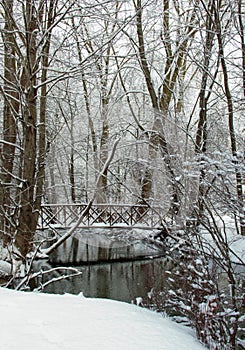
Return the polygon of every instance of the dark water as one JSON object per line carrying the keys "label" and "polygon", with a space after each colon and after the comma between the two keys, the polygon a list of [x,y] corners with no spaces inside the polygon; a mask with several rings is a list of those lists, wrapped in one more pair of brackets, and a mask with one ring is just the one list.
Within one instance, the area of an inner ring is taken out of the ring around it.
{"label": "dark water", "polygon": [[[82,292],[85,296],[90,297],[106,298],[128,302],[136,301],[137,296],[138,297],[146,298],[149,292],[153,289],[159,289],[160,285],[165,282],[162,280],[163,273],[170,264],[168,258],[157,258],[159,259],[127,262],[119,262],[101,263],[83,266],[77,266],[77,269],[83,273],[81,275],[53,283],[46,288],[45,292],[60,294],[67,293],[78,294]],[[55,273],[52,277],[57,277],[59,273]]]}
{"label": "dark water", "polygon": [[50,260],[51,264],[60,265],[79,265],[83,263],[109,262],[118,260],[122,261],[129,260],[138,260],[141,258],[161,256],[163,255],[163,248],[158,246],[148,239],[152,233],[147,231],[143,233],[137,231],[135,232],[120,230],[98,230],[94,229],[92,230],[79,230],[74,234],[72,238],[67,239],[63,244],[50,255]]}
{"label": "dark water", "polygon": [[[85,297],[107,298],[132,303],[137,303],[141,297],[144,306],[166,311],[170,316],[174,316],[177,320],[182,320],[182,313],[174,308],[166,310],[164,303],[164,291],[171,289],[178,290],[184,281],[181,277],[179,280],[175,272],[183,264],[182,274],[185,270],[185,265],[182,260],[171,259],[166,253],[161,245],[154,244],[150,237],[151,233],[147,233],[143,238],[141,233],[137,238],[137,232],[133,234],[130,231],[128,234],[108,231],[103,233],[83,232],[78,232],[75,236],[68,240],[51,255],[49,261],[41,260],[37,263],[36,270],[48,270],[53,267],[62,266],[71,267],[75,267],[82,273],[78,276],[57,281],[45,287],[44,292],[59,294],[69,293],[74,294],[83,293]],[[210,267],[215,268],[215,282],[217,277],[220,293],[223,294],[225,306],[230,304],[230,286],[227,279],[227,276],[222,269],[211,264]],[[38,285],[43,284],[52,278],[58,278],[62,275],[67,275],[65,271],[62,272],[56,271],[47,276],[45,275],[37,281],[32,281],[32,288],[36,288]],[[234,265],[234,273],[237,273],[238,279],[244,277],[244,266]],[[187,284],[186,295],[190,295],[191,291]],[[176,277],[172,280],[171,275]],[[188,258],[185,262],[189,264]],[[175,264],[179,261],[179,265]]]}
{"label": "dark water", "polygon": [[[104,235],[94,236],[84,234],[83,237],[79,235],[68,240],[51,255],[49,262],[41,260],[36,268],[46,270],[55,266],[74,266],[83,274],[56,282],[51,284],[45,288],[45,292],[62,294],[67,293],[78,294],[82,292],[85,296],[90,297],[108,298],[128,302],[135,301],[139,297],[146,298],[149,292],[153,289],[159,289],[160,285],[164,282],[162,277],[165,270],[171,267],[170,259],[165,256],[162,248],[158,248],[144,239],[135,239],[132,235],[126,239],[121,240],[110,232]],[[60,275],[56,272],[49,277],[56,278]],[[45,283],[46,278],[40,282]],[[111,235],[108,240],[107,234]]]}

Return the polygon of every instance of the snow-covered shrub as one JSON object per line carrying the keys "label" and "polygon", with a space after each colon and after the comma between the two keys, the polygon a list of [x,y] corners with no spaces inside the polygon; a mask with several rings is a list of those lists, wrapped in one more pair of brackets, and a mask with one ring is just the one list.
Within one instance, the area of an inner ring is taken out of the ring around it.
{"label": "snow-covered shrub", "polygon": [[[228,350],[242,349],[242,341],[244,336],[245,306],[245,284],[242,278],[241,270],[237,271],[237,264],[232,263],[229,245],[227,239],[222,239],[223,235],[219,232],[213,232],[214,236],[211,240],[204,239],[197,228],[194,228],[192,234],[184,232],[182,238],[179,239],[180,244],[171,242],[171,255],[173,259],[173,269],[165,271],[165,283],[164,287],[157,291],[152,291],[151,296],[151,304],[154,304],[159,311],[163,311],[177,320],[187,322],[195,328],[198,337],[209,349],[216,350]],[[218,227],[210,226],[211,229],[215,231]]]}

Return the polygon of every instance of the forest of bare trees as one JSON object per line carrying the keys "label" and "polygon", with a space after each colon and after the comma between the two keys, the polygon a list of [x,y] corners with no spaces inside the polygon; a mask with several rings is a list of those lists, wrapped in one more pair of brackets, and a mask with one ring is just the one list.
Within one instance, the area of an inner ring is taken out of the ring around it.
{"label": "forest of bare trees", "polygon": [[168,216],[184,225],[188,222],[200,223],[206,209],[214,209],[233,217],[237,224],[238,232],[244,234],[244,116],[245,72],[244,8],[242,1],[214,0],[203,1],[187,0],[139,1],[69,1],[55,0],[25,1],[3,0],[1,6],[1,232],[5,243],[14,239],[23,257],[30,249],[41,203],[55,203],[88,202],[98,177],[115,140],[120,139],[114,158],[106,172],[100,178],[95,198],[98,203],[139,203],[164,207]]}
{"label": "forest of bare trees", "polygon": [[[14,250],[17,258],[23,261],[34,248],[34,241],[41,205],[63,203],[136,204],[161,207],[165,211],[164,221],[187,232],[198,234],[200,226],[210,233],[215,243],[231,286],[232,304],[238,311],[237,287],[225,239],[220,232],[217,222],[222,220],[225,233],[224,215],[232,220],[237,235],[245,236],[245,30],[244,26],[245,6],[243,0],[0,0],[0,81],[0,239],[3,246]],[[236,348],[238,316],[229,334],[231,349]],[[191,240],[188,247],[194,255],[195,246]],[[202,241],[198,254],[205,253]],[[187,290],[181,291],[185,296],[191,286],[186,286]],[[228,333],[222,328],[221,333],[226,337]],[[211,325],[214,335],[217,328]],[[206,256],[202,263],[205,270]]]}

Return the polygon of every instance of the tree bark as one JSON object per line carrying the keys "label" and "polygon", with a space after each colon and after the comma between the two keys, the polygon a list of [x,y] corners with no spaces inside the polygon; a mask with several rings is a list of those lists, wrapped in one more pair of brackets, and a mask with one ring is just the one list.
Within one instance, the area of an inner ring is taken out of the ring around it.
{"label": "tree bark", "polygon": [[[21,170],[21,175],[23,183],[19,196],[19,203],[20,209],[19,213],[17,231],[15,239],[15,243],[24,259],[31,250],[33,245],[33,240],[36,230],[43,193],[43,187],[45,175],[46,137],[46,117],[47,71],[49,64],[49,56],[51,33],[53,23],[55,15],[56,0],[45,1],[45,6],[41,0],[38,8],[36,2],[32,0],[27,0],[24,8],[25,28],[24,39],[26,52],[25,53],[26,59],[23,66],[23,70],[21,78],[22,102],[21,110],[22,116],[23,138],[23,146]],[[37,43],[37,35],[41,25],[45,34],[43,38],[41,54],[39,53]],[[39,65],[41,72],[40,82],[38,79],[38,69]],[[38,93],[38,83],[40,83],[40,101]]]}
{"label": "tree bark", "polygon": [[15,242],[17,247],[23,256],[24,258],[32,247],[34,233],[36,228],[34,219],[35,215],[34,198],[36,167],[37,145],[37,91],[36,87],[37,83],[37,79],[35,69],[37,55],[36,42],[36,33],[38,29],[37,20],[32,0],[26,0],[25,15],[26,24],[25,31],[26,53],[26,63],[23,69],[23,73],[21,79],[21,87],[23,94],[22,114],[23,118],[22,124],[23,128],[23,154],[22,173],[23,185],[20,196],[20,209],[19,220]]}
{"label": "tree bark", "polygon": [[14,226],[13,218],[11,213],[15,204],[11,199],[11,193],[15,184],[14,185],[13,172],[16,146],[17,130],[16,119],[19,112],[19,98],[16,65],[15,38],[14,29],[12,20],[13,10],[13,0],[6,0],[3,4],[5,12],[5,25],[3,33],[4,43],[4,86],[1,91],[4,99],[3,116],[3,142],[0,146],[0,159],[1,163],[0,186],[0,236],[2,236],[4,244],[6,244],[13,238]]}

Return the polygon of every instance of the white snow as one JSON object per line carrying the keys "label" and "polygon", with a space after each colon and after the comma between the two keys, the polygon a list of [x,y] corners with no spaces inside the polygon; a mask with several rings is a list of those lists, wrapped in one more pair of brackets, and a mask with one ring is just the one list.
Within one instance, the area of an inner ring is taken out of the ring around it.
{"label": "white snow", "polygon": [[12,271],[12,267],[10,263],[2,260],[0,260],[0,276],[1,274],[6,275],[4,274],[9,275],[10,275]]}
{"label": "white snow", "polygon": [[110,300],[86,298],[81,295],[53,295],[30,292],[21,292],[0,288],[0,350],[79,350],[83,349],[90,350],[100,349],[113,350],[166,350],[202,350],[206,349],[196,339],[192,330],[177,324],[155,312],[133,305]]}
{"label": "white snow", "polygon": [[[245,236],[244,236],[237,234],[237,233],[234,221],[230,216],[224,215],[221,221],[221,219],[217,217],[216,220],[217,227],[219,228],[224,240],[228,244],[230,251],[230,257],[232,262],[234,263],[245,264]],[[214,250],[218,251],[217,246],[213,241],[213,240],[209,234],[204,229],[203,231],[203,237],[205,237],[206,242],[208,242],[210,246],[213,246]]]}

